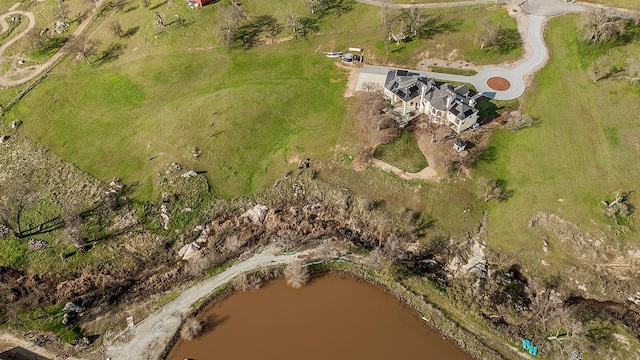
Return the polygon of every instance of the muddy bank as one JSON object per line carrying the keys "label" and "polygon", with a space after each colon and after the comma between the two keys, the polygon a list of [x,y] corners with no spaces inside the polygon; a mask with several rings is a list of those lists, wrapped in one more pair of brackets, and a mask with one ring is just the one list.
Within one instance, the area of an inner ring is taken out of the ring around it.
{"label": "muddy bank", "polygon": [[208,320],[206,331],[198,340],[187,342],[179,341],[166,359],[172,360],[188,358],[199,359],[210,358],[214,353],[216,358],[230,358],[295,359],[301,358],[324,359],[336,356],[367,359],[407,358],[418,355],[428,359],[472,359],[469,355],[428,326],[411,311],[387,294],[373,286],[352,280],[331,276],[325,276],[298,290],[288,287],[283,280],[273,281],[257,292],[240,292],[219,303],[199,316]]}

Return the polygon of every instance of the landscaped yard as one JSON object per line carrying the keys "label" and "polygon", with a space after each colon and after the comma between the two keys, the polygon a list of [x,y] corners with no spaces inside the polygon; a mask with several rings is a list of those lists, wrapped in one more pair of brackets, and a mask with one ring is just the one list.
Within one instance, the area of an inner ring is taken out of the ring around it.
{"label": "landscaped yard", "polygon": [[416,134],[408,130],[403,130],[400,135],[391,142],[387,144],[382,144],[377,147],[374,152],[374,157],[407,172],[415,173],[424,169],[428,164],[424,156],[418,147]]}
{"label": "landscaped yard", "polygon": [[[529,97],[525,111],[539,121],[539,125],[517,132],[499,131],[493,136],[488,150],[475,174],[504,180],[514,196],[505,201],[491,205],[489,209],[490,240],[493,245],[505,249],[540,250],[541,243],[528,228],[528,220],[539,211],[555,213],[589,231],[601,230],[609,221],[603,215],[600,202],[608,198],[619,189],[627,191],[637,188],[640,171],[640,154],[637,147],[640,134],[636,114],[640,111],[639,86],[631,86],[623,79],[608,79],[593,83],[588,70],[591,62],[599,54],[587,54],[596,48],[579,44],[575,35],[576,16],[566,16],[552,19],[546,33],[546,40],[550,49],[550,63],[536,76],[535,91]],[[628,54],[638,54],[637,42],[621,49]],[[639,197],[632,195],[631,200],[637,209],[640,204]]]}

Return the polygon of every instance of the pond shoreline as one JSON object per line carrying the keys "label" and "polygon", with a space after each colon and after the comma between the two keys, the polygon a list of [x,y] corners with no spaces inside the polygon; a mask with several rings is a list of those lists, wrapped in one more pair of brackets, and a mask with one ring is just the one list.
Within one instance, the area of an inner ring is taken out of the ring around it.
{"label": "pond shoreline", "polygon": [[[376,277],[370,269],[350,264],[337,269],[330,265],[322,264],[312,272],[312,279],[317,279],[329,276],[333,276],[343,279],[348,279],[370,285],[392,297],[404,308],[410,310],[417,320],[422,319],[430,330],[437,333],[454,344],[458,348],[473,358],[502,358],[502,357],[473,337],[471,333],[462,328],[456,323],[449,319],[437,308],[421,299],[398,282]],[[223,302],[240,290],[235,289],[232,282],[228,282],[213,293],[200,301],[183,320],[208,311],[216,305]],[[159,358],[166,359],[180,339],[180,332],[178,329]],[[282,278],[282,267],[271,267],[264,283]],[[439,325],[445,321],[447,328]],[[457,331],[450,331],[451,326]],[[261,272],[258,270],[250,273]]]}

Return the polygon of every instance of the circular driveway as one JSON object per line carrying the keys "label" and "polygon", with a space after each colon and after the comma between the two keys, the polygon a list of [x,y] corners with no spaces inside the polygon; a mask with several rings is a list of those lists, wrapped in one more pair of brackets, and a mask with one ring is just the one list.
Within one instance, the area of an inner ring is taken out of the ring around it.
{"label": "circular driveway", "polygon": [[588,10],[589,8],[579,4],[568,2],[565,0],[527,0],[520,5],[524,11],[532,15],[546,16],[547,17],[556,16],[566,12],[583,12]]}

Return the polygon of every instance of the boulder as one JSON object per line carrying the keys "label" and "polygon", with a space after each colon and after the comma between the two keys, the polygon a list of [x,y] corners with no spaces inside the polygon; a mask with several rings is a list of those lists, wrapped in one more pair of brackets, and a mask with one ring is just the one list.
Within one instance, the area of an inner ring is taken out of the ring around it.
{"label": "boulder", "polygon": [[267,206],[263,205],[255,205],[254,207],[248,210],[241,216],[246,217],[252,221],[250,222],[257,223],[262,222],[265,218],[268,209]]}
{"label": "boulder", "polygon": [[181,175],[184,178],[188,178],[193,177],[199,175],[193,170],[191,170]]}
{"label": "boulder", "polygon": [[3,135],[1,136],[0,137],[0,144],[6,142],[9,138],[9,136],[7,135]]}
{"label": "boulder", "polygon": [[197,243],[193,242],[183,246],[178,252],[178,256],[183,260],[187,260],[191,258],[197,254],[200,249],[200,247]]}
{"label": "boulder", "polygon": [[18,127],[22,124],[22,121],[20,120],[14,120],[11,125],[12,128],[14,129]]}

